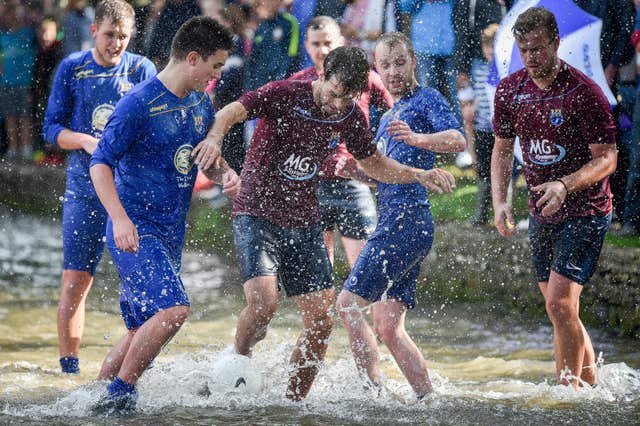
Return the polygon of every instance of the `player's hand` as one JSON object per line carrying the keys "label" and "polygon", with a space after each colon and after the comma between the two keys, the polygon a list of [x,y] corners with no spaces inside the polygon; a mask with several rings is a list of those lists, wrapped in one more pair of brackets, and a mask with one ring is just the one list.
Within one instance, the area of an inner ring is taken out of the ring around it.
{"label": "player's hand", "polygon": [[125,217],[112,219],[113,229],[113,234],[116,245],[119,249],[128,253],[137,253],[139,249],[139,238],[137,229],[131,220],[126,215]]}
{"label": "player's hand", "polygon": [[241,182],[240,178],[237,174],[233,169],[230,169],[222,175],[222,190],[225,195],[233,198],[239,193],[241,186]]}
{"label": "player's hand", "polygon": [[207,135],[207,137],[196,146],[192,151],[191,156],[194,160],[194,163],[203,170],[207,170],[211,167],[217,168],[221,168],[221,161],[222,157],[221,154],[222,136],[216,135]]}
{"label": "player's hand", "polygon": [[544,216],[550,216],[557,212],[563,205],[567,195],[566,189],[563,183],[559,181],[554,181],[550,182],[547,182],[531,188],[532,192],[542,193],[542,195],[536,203],[536,208],[542,208],[541,213]]}
{"label": "player's hand", "polygon": [[401,140],[408,144],[416,147],[418,143],[417,138],[417,134],[412,131],[407,123],[403,121],[399,120],[392,120],[387,129],[389,133],[393,138],[397,140]]}
{"label": "player's hand", "polygon": [[516,229],[515,222],[512,215],[511,209],[507,203],[503,203],[495,207],[494,216],[494,224],[496,228],[501,235],[505,237],[511,237],[516,234]]}
{"label": "player's hand", "polygon": [[439,194],[452,192],[455,187],[455,179],[451,173],[443,169],[435,168],[437,169],[426,170],[422,170],[416,173],[415,175],[418,182],[429,190]]}
{"label": "player's hand", "polygon": [[81,143],[82,147],[87,153],[91,155],[96,149],[98,145],[99,139],[96,138],[89,135],[85,135],[87,136]]}
{"label": "player's hand", "polygon": [[339,156],[336,163],[335,168],[335,174],[340,177],[348,179],[352,179],[356,173],[358,166],[357,162],[354,157],[350,156]]}

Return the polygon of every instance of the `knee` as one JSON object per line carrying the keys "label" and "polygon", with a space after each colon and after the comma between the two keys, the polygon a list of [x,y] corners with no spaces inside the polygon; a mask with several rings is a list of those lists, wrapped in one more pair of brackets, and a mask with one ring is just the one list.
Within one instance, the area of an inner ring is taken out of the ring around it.
{"label": "knee", "polygon": [[360,318],[362,314],[360,309],[357,305],[347,293],[343,292],[339,295],[336,304],[336,309],[339,316],[342,322],[347,325],[356,320]]}
{"label": "knee", "polygon": [[190,310],[189,306],[177,306],[171,309],[170,320],[175,327],[180,327],[187,321],[189,314]]}
{"label": "knee", "polygon": [[269,323],[275,314],[277,307],[277,300],[265,299],[261,299],[257,300],[255,299],[253,300],[249,300],[247,308],[251,312],[254,319],[257,323],[261,325],[265,325]]}
{"label": "knee", "polygon": [[334,323],[333,319],[328,313],[323,316],[318,318],[314,318],[311,324],[311,328],[312,328],[316,337],[323,340],[328,338],[332,331]]}
{"label": "knee", "polygon": [[382,341],[386,346],[390,346],[395,341],[399,339],[400,335],[400,331],[395,324],[390,324],[386,322],[382,321],[374,321],[374,329],[375,333]]}
{"label": "knee", "polygon": [[577,308],[570,303],[569,299],[563,299],[549,298],[546,302],[546,310],[551,321],[555,324],[561,324],[571,320],[578,317]]}

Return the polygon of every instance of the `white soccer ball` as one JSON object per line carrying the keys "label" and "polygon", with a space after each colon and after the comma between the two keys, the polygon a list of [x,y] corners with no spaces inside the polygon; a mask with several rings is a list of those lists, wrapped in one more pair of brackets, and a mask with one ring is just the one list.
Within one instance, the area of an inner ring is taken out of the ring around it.
{"label": "white soccer ball", "polygon": [[220,356],[213,364],[210,371],[208,383],[209,392],[226,393],[232,392],[257,394],[261,392],[263,385],[263,380],[262,375],[253,363],[251,359],[243,355],[226,353]]}

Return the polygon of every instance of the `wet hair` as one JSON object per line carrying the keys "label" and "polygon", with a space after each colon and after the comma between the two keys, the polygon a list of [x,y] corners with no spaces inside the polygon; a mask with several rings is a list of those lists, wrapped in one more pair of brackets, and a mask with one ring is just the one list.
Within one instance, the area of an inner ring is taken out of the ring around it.
{"label": "wet hair", "polygon": [[306,31],[308,35],[309,31],[323,30],[329,27],[335,27],[340,34],[340,27],[336,20],[328,16],[321,15],[313,18],[311,20],[307,26]]}
{"label": "wet hair", "polygon": [[527,34],[538,29],[543,29],[548,35],[551,41],[555,40],[559,35],[557,22],[555,16],[547,9],[543,7],[531,7],[518,16],[515,23],[512,28],[512,32],[517,41],[519,40]]}
{"label": "wet hair", "polygon": [[500,26],[496,23],[492,23],[484,29],[481,33],[481,43],[484,44],[493,44],[497,32]]}
{"label": "wet hair", "polygon": [[170,57],[177,60],[184,60],[190,52],[195,51],[205,61],[219,50],[224,50],[229,51],[233,50],[234,46],[231,34],[222,25],[212,18],[204,16],[197,16],[189,19],[181,26],[172,41]]}
{"label": "wet hair", "polygon": [[[383,43],[391,47],[396,46],[400,44],[404,44],[408,53],[409,53],[410,57],[414,57],[415,56],[413,47],[411,42],[407,36],[400,32],[390,32],[382,34],[376,41],[376,46]],[[375,56],[375,49],[374,54]]]}
{"label": "wet hair", "polygon": [[324,60],[324,76],[325,82],[335,76],[337,80],[348,94],[358,94],[363,92],[368,85],[369,64],[366,52],[362,49],[357,47],[348,47],[342,46],[331,51]]}
{"label": "wet hair", "polygon": [[96,5],[94,23],[98,25],[107,19],[116,24],[123,24],[127,22],[133,27],[135,23],[135,12],[132,6],[124,0],[102,0]]}

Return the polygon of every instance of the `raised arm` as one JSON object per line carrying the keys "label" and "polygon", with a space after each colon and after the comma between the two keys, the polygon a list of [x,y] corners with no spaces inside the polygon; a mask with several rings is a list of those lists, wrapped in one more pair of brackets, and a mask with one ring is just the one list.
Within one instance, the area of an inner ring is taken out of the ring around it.
{"label": "raised arm", "polygon": [[424,170],[407,166],[383,155],[380,151],[376,150],[374,154],[364,159],[359,160],[360,165],[367,175],[379,181],[393,184],[406,183],[419,183],[424,186],[429,190],[437,193],[450,192],[455,188],[455,178],[448,172],[441,169]]}
{"label": "raised arm", "polygon": [[221,169],[221,149],[223,138],[235,124],[239,123],[247,119],[248,115],[247,111],[243,105],[239,102],[235,101],[227,105],[216,113],[214,122],[205,139],[196,146],[191,154],[194,159],[195,164],[199,166],[202,170],[209,170],[212,166],[216,169]]}

